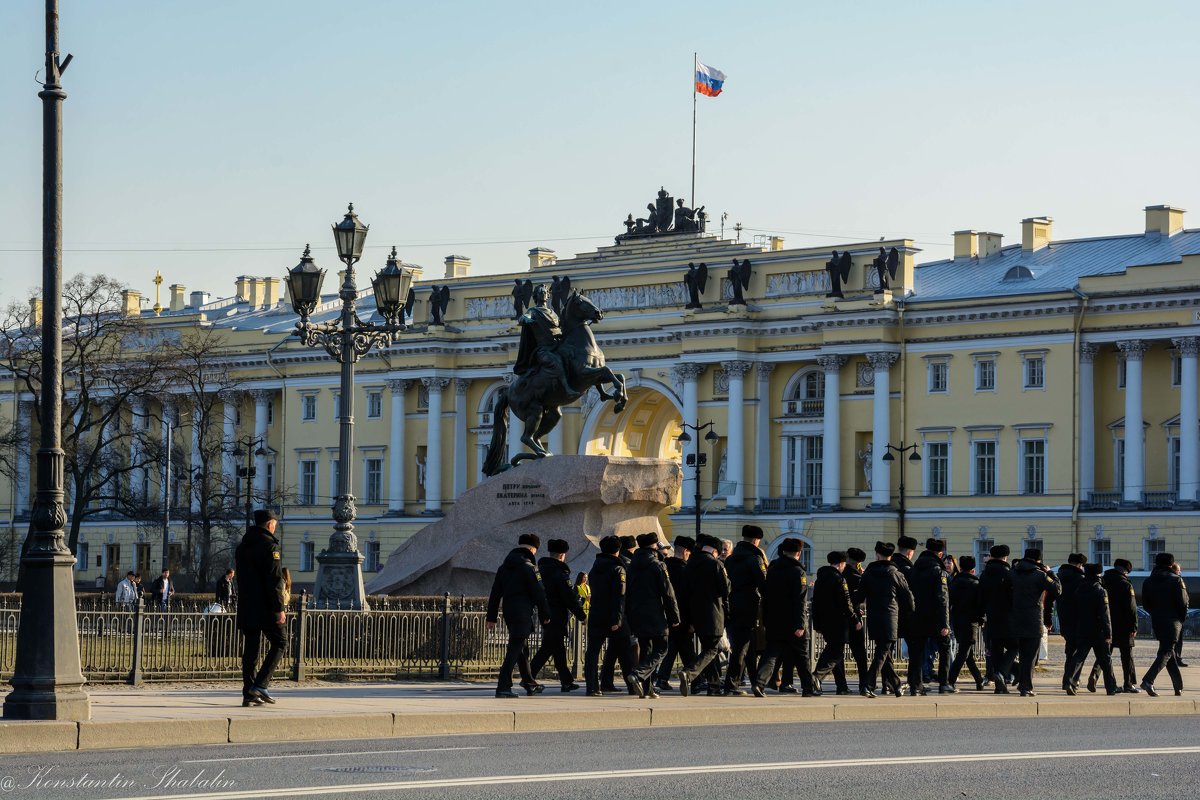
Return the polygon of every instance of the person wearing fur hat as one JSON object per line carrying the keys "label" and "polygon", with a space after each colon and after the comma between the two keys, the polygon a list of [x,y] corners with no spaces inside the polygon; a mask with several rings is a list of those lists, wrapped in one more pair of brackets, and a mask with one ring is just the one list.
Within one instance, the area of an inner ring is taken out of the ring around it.
{"label": "person wearing fur hat", "polygon": [[[1063,591],[1055,603],[1059,624],[1059,630],[1064,642],[1065,664],[1077,663],[1073,657],[1076,648],[1083,645],[1076,637],[1075,591],[1084,583],[1084,566],[1087,560],[1083,554],[1070,553],[1066,562],[1059,567],[1057,573]],[[1065,691],[1069,685],[1077,687],[1080,677],[1079,673],[1064,672],[1062,684]],[[1084,661],[1079,660],[1078,664],[1081,670]]]}
{"label": "person wearing fur hat", "polygon": [[[848,560],[846,568],[842,574],[847,583],[848,590],[852,599],[856,596],[864,569],[863,563],[866,559],[866,554],[861,548],[851,547],[846,550]],[[866,624],[850,628],[848,644],[857,669],[857,673],[860,677],[866,674],[869,664],[866,649]],[[861,621],[865,616],[865,606],[860,602],[855,602],[855,611]]]}
{"label": "person wearing fur hat", "polygon": [[[609,535],[602,538],[599,543],[600,550],[589,573],[589,582],[592,587],[591,609],[588,620],[584,673],[588,696],[602,696],[599,663],[600,650],[607,644],[608,649],[615,651],[623,666],[633,661],[628,651],[626,595],[627,575],[625,566],[619,556],[620,542],[616,536]],[[632,675],[633,666],[629,666],[626,675]]]}
{"label": "person wearing fur hat", "polygon": [[658,555],[658,532],[647,532],[636,537],[638,546],[628,570],[627,603],[630,626],[639,643],[640,659],[633,675],[626,675],[626,684],[641,697],[658,698],[652,678],[665,654],[669,630],[679,625],[679,611],[665,566]]}
{"label": "person wearing fur hat", "polygon": [[679,675],[680,683],[680,692],[685,698],[690,692],[692,681],[716,659],[727,619],[730,588],[724,565],[717,559],[721,544],[719,539],[707,534],[701,534],[696,538],[699,549],[689,560],[685,575],[689,605],[689,617],[690,625],[700,642],[701,651],[693,660],[686,662]]}
{"label": "person wearing fur hat", "polygon": [[[1074,625],[1075,649],[1069,654],[1065,670],[1065,675],[1078,675],[1089,650],[1095,654],[1095,663],[1102,674],[1107,695],[1115,695],[1118,691],[1111,660],[1112,627],[1107,593],[1101,581],[1103,565],[1096,563],[1084,565],[1084,577],[1073,589],[1072,610],[1075,614]],[[1064,688],[1068,695],[1076,695],[1077,683],[1064,680]]]}
{"label": "person wearing fur hat", "polygon": [[745,695],[739,687],[744,671],[754,673],[756,658],[756,633],[762,622],[762,602],[768,564],[767,557],[759,546],[763,537],[762,528],[752,525],[744,525],[742,529],[742,541],[736,544],[724,563],[730,584],[730,615],[726,626],[731,649],[723,690],[724,695],[736,696]]}
{"label": "person wearing fur hat", "polygon": [[980,601],[985,611],[985,625],[984,629],[990,661],[989,675],[993,680],[995,694],[1007,694],[1009,681],[1017,654],[1017,643],[1011,627],[1012,607],[1012,574],[1009,562],[1010,548],[1002,543],[992,546],[980,577]]}
{"label": "person wearing fur hat", "polygon": [[540,693],[543,689],[530,670],[527,641],[533,629],[532,615],[536,611],[543,626],[550,624],[551,615],[541,577],[535,565],[535,556],[541,542],[536,534],[522,534],[518,540],[518,546],[509,553],[496,573],[489,599],[486,619],[488,628],[495,628],[502,607],[508,634],[508,641],[505,657],[500,669],[496,693],[497,698],[513,698],[517,696],[512,691],[512,669],[519,668],[523,685],[528,695]]}
{"label": "person wearing fur hat", "polygon": [[[625,614],[622,625],[622,633],[626,638],[626,648],[611,648],[605,653],[600,671],[601,683],[601,691],[614,693],[618,691],[615,685],[615,670],[619,660],[622,674],[627,679],[635,671],[639,658],[638,640],[630,628],[628,614]],[[627,575],[637,548],[636,536],[631,535],[622,535],[618,537],[620,545],[619,557],[626,571]],[[631,686],[627,693],[635,694]]]}
{"label": "person wearing fur hat", "polygon": [[757,697],[765,697],[765,686],[774,671],[777,660],[785,653],[789,654],[802,686],[802,696],[809,697],[820,695],[819,687],[815,687],[808,652],[809,639],[811,635],[808,610],[808,580],[800,560],[802,544],[798,538],[787,538],[779,545],[779,554],[769,565],[764,594],[764,606],[767,640],[767,645],[752,685],[753,694]]}
{"label": "person wearing fur hat", "polygon": [[874,699],[877,679],[881,679],[885,690],[891,691],[897,697],[901,697],[900,680],[892,665],[893,652],[900,637],[901,620],[912,615],[915,606],[913,595],[903,574],[891,561],[896,549],[891,543],[879,541],[874,547],[875,559],[865,568],[854,602],[866,603],[866,619],[868,635],[874,644],[874,651],[871,663],[865,676],[860,676],[860,695]]}
{"label": "person wearing fur hat", "polygon": [[913,637],[910,644],[908,677],[909,695],[924,695],[923,672],[927,647],[935,648],[938,656],[937,677],[940,693],[954,693],[958,691],[948,682],[950,643],[949,577],[944,565],[945,541],[930,536],[924,550],[917,559],[911,572],[910,585],[915,601],[915,612],[913,622]]}
{"label": "person wearing fur hat", "polygon": [[1142,588],[1143,605],[1151,617],[1153,631],[1158,643],[1158,652],[1152,665],[1143,675],[1141,689],[1153,698],[1157,696],[1153,684],[1160,671],[1165,667],[1172,681],[1175,694],[1181,696],[1183,685],[1175,644],[1182,634],[1182,626],[1187,616],[1190,598],[1182,578],[1174,568],[1175,562],[1171,553],[1158,553],[1155,558],[1155,564],[1150,576],[1144,582]]}
{"label": "person wearing fur hat", "polygon": [[530,661],[530,670],[535,679],[547,662],[552,661],[560,682],[561,692],[568,692],[579,688],[568,662],[566,652],[566,641],[569,616],[573,616],[582,621],[585,615],[579,596],[571,584],[570,569],[565,563],[570,544],[564,540],[550,539],[547,545],[549,555],[538,560],[538,565],[550,610],[550,621],[543,629],[541,646]]}
{"label": "person wearing fur hat", "polygon": [[689,663],[694,657],[693,635],[690,630],[689,609],[685,574],[687,562],[696,547],[695,539],[681,534],[674,539],[673,554],[665,559],[665,564],[680,615],[680,625],[669,629],[667,649],[658,671],[655,688],[669,692],[673,688],[669,682],[669,677],[673,673],[674,663],[677,657],[685,664]]}
{"label": "person wearing fur hat", "polygon": [[1045,602],[1057,599],[1061,593],[1061,583],[1056,575],[1041,560],[1041,551],[1037,548],[1027,548],[1023,558],[1016,561],[1012,568],[1012,609],[1010,619],[1010,633],[1016,639],[1019,659],[1019,689],[1022,696],[1035,696],[1032,681],[1034,663],[1037,657],[1045,629],[1044,614]]}
{"label": "person wearing fur hat", "polygon": [[847,555],[839,550],[827,553],[827,564],[818,570],[812,593],[812,617],[813,627],[822,634],[825,644],[817,660],[814,672],[814,684],[819,691],[824,677],[830,671],[834,677],[837,695],[850,694],[846,679],[844,660],[845,649],[850,629],[863,627],[850,594],[849,585],[844,576],[847,564]]}

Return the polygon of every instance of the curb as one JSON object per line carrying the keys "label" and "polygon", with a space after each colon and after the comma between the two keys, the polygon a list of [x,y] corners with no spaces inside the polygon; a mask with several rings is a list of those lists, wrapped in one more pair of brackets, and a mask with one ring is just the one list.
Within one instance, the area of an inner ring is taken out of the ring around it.
{"label": "curb", "polygon": [[1176,716],[1200,713],[1200,700],[1175,698],[1122,700],[1098,699],[1081,702],[1058,699],[993,702],[854,702],[829,705],[786,704],[688,707],[672,705],[583,710],[471,711],[454,713],[396,712],[324,715],[282,714],[251,718],[176,719],[171,722],[171,742],[164,742],[155,725],[139,721],[28,722],[20,721],[0,722],[0,754],[191,745],[421,737],[442,735],[564,731],[580,729],[630,729],[717,725],[740,725],[848,721],[887,721],[1013,717],[1071,717]]}

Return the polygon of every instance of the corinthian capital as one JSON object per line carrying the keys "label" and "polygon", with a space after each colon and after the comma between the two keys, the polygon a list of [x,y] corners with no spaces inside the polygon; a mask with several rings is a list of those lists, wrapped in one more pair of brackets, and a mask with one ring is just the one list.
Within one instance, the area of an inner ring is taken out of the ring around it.
{"label": "corinthian capital", "polygon": [[708,366],[701,364],[685,362],[674,366],[673,370],[679,377],[682,381],[696,381],[705,371]]}
{"label": "corinthian capital", "polygon": [[422,385],[431,392],[440,392],[446,388],[449,384],[451,379],[447,377],[434,376],[432,377],[425,377],[421,378]]}
{"label": "corinthian capital", "polygon": [[390,379],[386,382],[390,391],[394,394],[404,394],[410,386],[412,381],[404,379]]}
{"label": "corinthian capital", "polygon": [[838,372],[848,359],[844,355],[834,354],[828,354],[817,357],[817,361],[826,373],[834,373]]}
{"label": "corinthian capital", "polygon": [[1200,351],[1200,338],[1196,337],[1179,337],[1171,340],[1174,346],[1180,356],[1191,357],[1196,357]]}
{"label": "corinthian capital", "polygon": [[1080,344],[1079,357],[1081,363],[1093,363],[1096,356],[1099,350],[1099,346],[1094,343],[1084,342]]}
{"label": "corinthian capital", "polygon": [[741,377],[753,367],[753,362],[741,360],[730,361],[722,362],[722,368],[728,373],[730,377]]}
{"label": "corinthian capital", "polygon": [[1117,346],[1127,360],[1140,361],[1149,348],[1150,343],[1145,340],[1125,340],[1116,342]]}
{"label": "corinthian capital", "polygon": [[866,354],[867,359],[873,370],[878,372],[890,369],[898,360],[898,353],[892,352],[872,352]]}

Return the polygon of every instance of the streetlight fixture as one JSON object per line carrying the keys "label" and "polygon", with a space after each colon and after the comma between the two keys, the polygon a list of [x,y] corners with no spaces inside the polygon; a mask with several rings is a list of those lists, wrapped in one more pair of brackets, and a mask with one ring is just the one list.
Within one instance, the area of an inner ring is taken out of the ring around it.
{"label": "streetlight fixture", "polygon": [[400,265],[394,246],[385,266],[371,281],[377,308],[383,324],[361,322],[356,313],[357,290],[353,266],[360,260],[369,228],[358,219],[351,204],[342,221],[332,226],[338,257],[347,266],[339,294],[342,301],[340,321],[313,324],[309,319],[321,300],[320,290],[326,272],[317,266],[307,245],[299,263],[288,272],[287,282],[294,310],[300,318],[296,326],[296,334],[306,347],[322,346],[341,366],[339,406],[339,451],[337,493],[332,509],[335,524],[328,548],[317,555],[318,571],[314,587],[314,606],[367,609],[361,569],[363,557],[358,550],[352,524],[356,516],[355,499],[352,493],[353,395],[354,363],[374,346],[387,347],[405,327],[402,316],[403,303],[414,278],[413,270]]}
{"label": "streetlight fixture", "polygon": [[252,481],[256,476],[255,458],[268,455],[263,437],[244,436],[234,441],[235,448],[232,453],[235,459],[246,458],[246,464],[237,468],[238,484],[235,488],[235,493],[240,494],[243,479],[245,488],[245,511],[247,528],[252,525],[253,501]]}
{"label": "streetlight fixture", "polygon": [[[686,466],[694,467],[695,475],[695,496],[694,500],[695,522],[695,531],[697,538],[700,534],[702,512],[701,503],[701,486],[700,479],[702,467],[707,464],[707,454],[700,452],[698,447],[697,452],[686,457]],[[689,428],[699,436],[700,432],[707,429],[704,440],[713,445],[721,439],[713,427],[715,423],[711,421],[703,425],[695,424],[681,423],[682,430],[676,440],[682,444],[690,443],[693,439],[688,432]]]}
{"label": "streetlight fixture", "polygon": [[[890,463],[896,460],[892,453],[902,454],[911,451],[906,461],[919,462],[923,459],[918,451],[919,444],[914,443],[906,446],[902,439],[899,447],[895,446],[889,443],[885,445],[885,452],[880,460]],[[899,487],[898,520],[899,537],[905,536],[906,503],[905,484],[905,465],[901,462]]]}

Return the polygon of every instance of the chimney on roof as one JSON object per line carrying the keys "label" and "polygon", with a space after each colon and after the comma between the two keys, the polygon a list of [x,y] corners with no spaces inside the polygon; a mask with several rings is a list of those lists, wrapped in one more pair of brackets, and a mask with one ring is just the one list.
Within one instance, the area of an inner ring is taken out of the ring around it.
{"label": "chimney on roof", "polygon": [[962,230],[954,232],[953,236],[954,248],[953,255],[954,259],[967,258],[973,258],[979,256],[979,234],[973,230]]}
{"label": "chimney on roof", "polygon": [[141,291],[126,289],[121,291],[122,305],[122,311],[123,315],[129,317],[140,316],[141,312]]}
{"label": "chimney on roof", "polygon": [[176,312],[183,310],[185,307],[185,299],[186,286],[179,284],[173,284],[169,287],[170,295],[169,311]]}
{"label": "chimney on roof", "polygon": [[769,236],[769,251],[782,251],[784,248],[784,238],[780,236]]}
{"label": "chimney on roof", "polygon": [[279,302],[281,298],[281,280],[276,277],[267,277],[262,280],[263,286],[263,301],[266,307],[271,308],[275,307]]}
{"label": "chimney on roof", "polygon": [[1157,233],[1163,236],[1169,236],[1183,228],[1185,210],[1167,205],[1145,206],[1145,230],[1147,234]]}
{"label": "chimney on roof", "polygon": [[245,301],[249,299],[250,293],[250,285],[254,279],[248,276],[238,276],[235,280],[235,294],[240,300]]}
{"label": "chimney on roof", "polygon": [[1027,253],[1039,250],[1046,246],[1050,243],[1052,230],[1052,218],[1047,216],[1033,217],[1022,220],[1022,250]]}
{"label": "chimney on roof", "polygon": [[554,250],[542,247],[536,247],[529,250],[529,260],[531,270],[555,265],[557,258]]}
{"label": "chimney on roof", "polygon": [[986,258],[1000,251],[1002,247],[1002,234],[991,232],[980,232],[978,235],[978,254],[979,258]]}
{"label": "chimney on roof", "polygon": [[249,278],[249,294],[246,298],[252,308],[259,308],[264,304],[265,298],[265,279],[254,277]]}
{"label": "chimney on roof", "polygon": [[190,294],[189,307],[198,310],[205,304],[209,303],[209,293],[201,291],[195,291]]}
{"label": "chimney on roof", "polygon": [[34,297],[30,299],[31,317],[31,326],[38,327],[42,324],[43,312],[43,301],[41,297]]}
{"label": "chimney on roof", "polygon": [[468,277],[471,261],[469,257],[457,255],[450,255],[445,258],[445,279]]}

